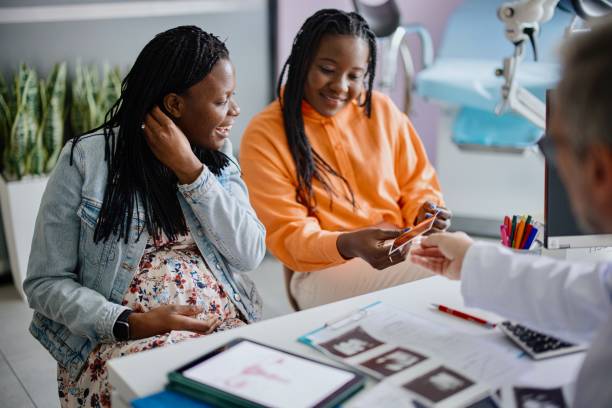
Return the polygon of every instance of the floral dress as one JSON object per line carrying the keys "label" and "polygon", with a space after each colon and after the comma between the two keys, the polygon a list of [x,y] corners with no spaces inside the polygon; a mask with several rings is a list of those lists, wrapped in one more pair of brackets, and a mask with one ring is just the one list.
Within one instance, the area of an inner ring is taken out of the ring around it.
{"label": "floral dress", "polygon": [[[216,279],[207,266],[191,235],[180,235],[174,242],[164,238],[155,242],[152,236],[148,242],[137,272],[134,276],[122,303],[136,312],[145,312],[162,305],[173,304],[203,306],[203,311],[196,318],[207,320],[215,317],[221,322],[215,331],[223,331],[246,324],[235,307],[228,298],[222,286]],[[61,407],[110,407],[110,388],[108,383],[106,362],[113,358],[180,342],[184,340],[202,336],[196,333],[185,331],[172,331],[165,334],[142,339],[122,342],[100,344],[90,354],[83,371],[76,381],[71,381],[67,370],[58,365],[58,388]]]}

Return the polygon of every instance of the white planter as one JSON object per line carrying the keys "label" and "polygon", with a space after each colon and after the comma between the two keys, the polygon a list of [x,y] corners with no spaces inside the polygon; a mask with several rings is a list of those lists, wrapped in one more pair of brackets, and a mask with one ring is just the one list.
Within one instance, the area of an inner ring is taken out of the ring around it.
{"label": "white planter", "polygon": [[0,175],[0,203],[4,228],[4,233],[7,246],[10,265],[14,283],[21,296],[25,299],[22,287],[23,280],[25,279],[36,219],[44,190],[49,177],[35,177],[27,178],[17,181],[7,181]]}

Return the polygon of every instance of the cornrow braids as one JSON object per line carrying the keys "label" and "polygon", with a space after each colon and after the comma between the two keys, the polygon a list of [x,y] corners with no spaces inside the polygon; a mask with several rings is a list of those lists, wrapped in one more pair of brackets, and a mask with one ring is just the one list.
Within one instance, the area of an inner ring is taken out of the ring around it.
{"label": "cornrow braids", "polygon": [[[94,242],[106,241],[113,234],[127,243],[133,218],[139,219],[139,212],[144,213],[144,225],[138,223],[138,239],[145,227],[152,236],[158,237],[163,233],[170,239],[176,239],[177,235],[186,233],[188,228],[177,197],[177,177],[155,157],[148,144],[141,127],[147,113],[156,105],[163,107],[163,97],[170,93],[181,94],[207,76],[219,60],[229,58],[229,53],[224,43],[215,36],[206,32],[195,26],[179,26],[156,35],[141,51],[131,69],[123,81],[120,97],[107,113],[103,125],[86,133],[103,130],[105,138],[105,153],[104,158],[107,163],[108,174],[104,198],[94,234]],[[206,149],[192,145],[195,154],[217,177],[229,164],[229,158],[221,152]],[[71,159],[76,145],[83,135],[74,138]]]}
{"label": "cornrow braids", "polygon": [[[368,43],[369,49],[368,67],[364,79],[366,83],[366,91],[364,100],[361,104],[367,116],[371,117],[371,99],[376,67],[376,37],[363,17],[353,12],[346,12],[334,9],[324,9],[317,12],[306,20],[294,39],[291,52],[281,71],[277,87],[277,95],[281,104],[285,131],[293,160],[295,164],[298,182],[296,194],[297,200],[308,208],[309,213],[316,212],[316,199],[313,193],[312,184],[314,179],[320,183],[330,196],[332,206],[335,193],[331,187],[329,176],[338,177],[347,187],[351,197],[346,197],[354,207],[356,206],[354,194],[346,179],[340,174],[313,149],[305,132],[302,110],[302,103],[307,75],[322,37],[329,34],[336,35],[349,35],[364,39]],[[287,79],[282,90],[285,73]]]}

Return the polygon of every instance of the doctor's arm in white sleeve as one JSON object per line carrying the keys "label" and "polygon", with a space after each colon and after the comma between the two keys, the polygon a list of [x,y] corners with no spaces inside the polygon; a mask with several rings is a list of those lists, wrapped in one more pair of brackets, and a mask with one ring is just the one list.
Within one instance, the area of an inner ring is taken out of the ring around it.
{"label": "doctor's arm in white sleeve", "polygon": [[612,264],[575,263],[528,255],[518,255],[498,245],[476,242],[467,250],[461,270],[462,292],[466,306],[486,309],[533,328],[570,341],[581,342],[590,341],[601,324],[604,323],[612,310]]}

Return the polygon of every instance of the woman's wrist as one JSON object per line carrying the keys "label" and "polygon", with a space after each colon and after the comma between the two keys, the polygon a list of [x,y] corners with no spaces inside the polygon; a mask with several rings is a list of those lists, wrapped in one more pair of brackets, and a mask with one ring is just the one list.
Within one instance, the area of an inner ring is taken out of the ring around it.
{"label": "woman's wrist", "polygon": [[344,233],[339,235],[336,242],[336,246],[339,253],[346,261],[355,257],[355,256],[352,252],[351,233]]}
{"label": "woman's wrist", "polygon": [[132,340],[137,338],[136,334],[140,332],[140,324],[141,326],[140,319],[140,315],[143,313],[133,313],[128,316],[129,329],[129,339]]}
{"label": "woman's wrist", "polygon": [[149,337],[154,335],[161,334],[159,329],[151,325],[148,318],[147,313],[141,313],[135,312],[130,315],[128,320],[130,329],[129,336],[131,340],[139,339]]}
{"label": "woman's wrist", "polygon": [[188,165],[181,169],[173,170],[178,179],[180,185],[187,185],[192,183],[198,178],[201,173],[204,166],[199,160],[197,160]]}

